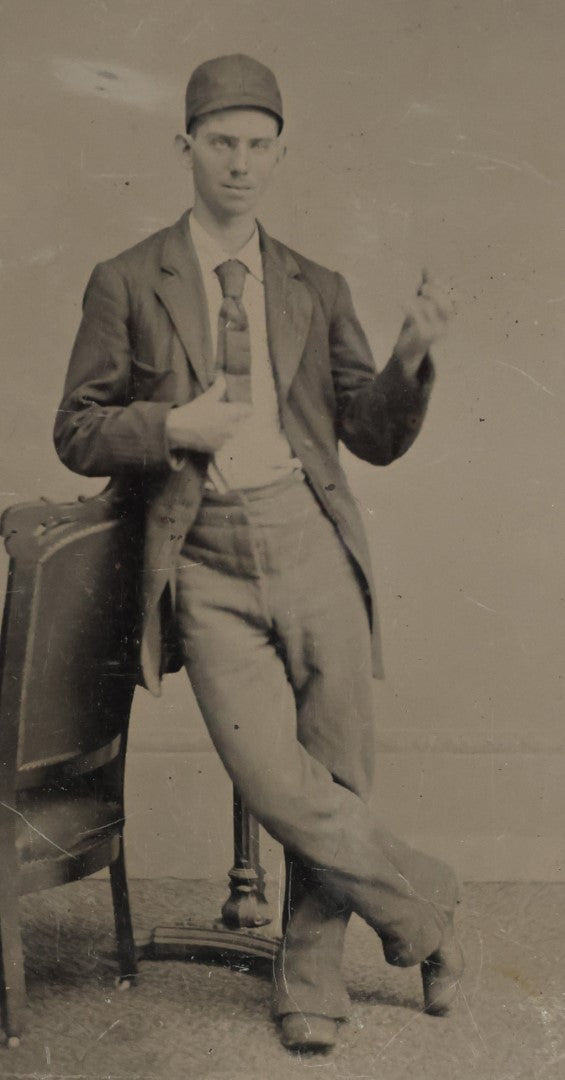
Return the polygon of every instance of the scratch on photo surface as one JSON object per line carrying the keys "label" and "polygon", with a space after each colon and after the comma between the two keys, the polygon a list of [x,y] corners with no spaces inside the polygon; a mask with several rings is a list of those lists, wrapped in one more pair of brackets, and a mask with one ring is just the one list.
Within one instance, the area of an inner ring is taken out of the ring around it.
{"label": "scratch on photo surface", "polygon": [[539,948],[534,948],[525,940],[518,939],[510,935],[508,931],[502,927],[500,927],[495,931],[495,936],[499,937],[503,937],[505,941],[509,941],[519,946],[523,950],[529,951],[532,955],[534,959],[542,958],[548,961],[548,957],[547,953],[540,953]]}
{"label": "scratch on photo surface", "polygon": [[157,24],[165,21],[161,18],[156,16],[151,15],[146,17],[141,18],[132,32],[132,36],[136,36],[142,28],[146,23],[153,24]]}
{"label": "scratch on photo surface", "polygon": [[92,172],[88,170],[87,171],[88,176],[94,179],[104,179],[127,180],[150,177],[156,175],[156,174],[149,171],[143,172]]}
{"label": "scratch on photo surface", "polygon": [[195,23],[191,30],[185,37],[181,39],[181,44],[185,44],[190,40],[194,40],[195,36],[203,27],[216,33],[216,29],[213,23],[206,17],[202,17],[199,21]]}
{"label": "scratch on photo surface", "polygon": [[425,102],[412,101],[406,111],[399,121],[403,123],[408,119],[413,116],[423,117],[433,115],[442,111],[435,106]]}
{"label": "scratch on photo surface", "polygon": [[486,1053],[490,1053],[488,1047],[483,1037],[478,1024],[475,1018],[466,996],[458,979],[457,984],[463,1001],[471,1019],[474,1028]]}
{"label": "scratch on photo surface", "polygon": [[30,829],[49,843],[56,849],[71,858],[77,858],[77,856],[68,851],[52,840],[38,829],[27,819],[23,813],[10,805],[0,801],[0,805],[17,816],[21,818]]}
{"label": "scratch on photo surface", "polygon": [[282,921],[283,913],[283,906],[285,893],[286,871],[286,866],[284,856],[281,856],[279,863],[279,869],[277,885],[277,908],[279,920]]}
{"label": "scratch on photo surface", "polygon": [[521,374],[548,395],[555,397],[555,393],[544,385],[542,384],[526,371],[510,363],[499,360],[494,360],[497,364],[511,369]]}
{"label": "scratch on photo surface", "polygon": [[480,930],[478,929],[477,934],[479,941],[479,964],[472,994],[473,999],[478,995],[478,991],[482,975],[484,962],[484,944],[482,935]]}
{"label": "scratch on photo surface", "polygon": [[100,1041],[114,1028],[121,1023],[121,1019],[117,1019],[111,1024],[97,1037],[96,1042]]}
{"label": "scratch on photo surface", "polygon": [[58,246],[42,249],[27,258],[28,263],[32,265],[36,264],[42,266],[48,265],[54,261],[60,255],[63,250],[63,245],[56,245]]}
{"label": "scratch on photo surface", "polygon": [[[291,993],[286,977],[285,969],[286,947],[286,934],[282,938],[280,972],[284,988],[290,1001],[292,1001],[296,1007],[298,1013],[302,1016],[309,1031],[311,1030],[306,1016]],[[292,876],[293,865],[290,861],[288,869],[288,919],[290,920],[292,912],[291,909],[291,898]],[[272,972],[273,974],[273,983],[277,991],[279,985],[277,975],[277,971],[276,958],[273,958]]]}
{"label": "scratch on photo surface", "polygon": [[487,611],[492,613],[496,613],[496,609],[494,609],[480,602],[474,598],[463,593],[465,599],[469,601],[479,607]]}
{"label": "scratch on photo surface", "polygon": [[117,1019],[110,1024],[97,1038],[89,1043],[82,1052],[77,1055],[79,1061],[83,1063],[92,1048],[104,1038],[112,1029],[121,1024],[121,1020]]}
{"label": "scratch on photo surface", "polygon": [[393,1042],[409,1027],[422,1016],[426,1014],[424,1009],[419,1009],[410,1019],[391,1036],[381,1049],[378,1056],[383,1057],[384,1053]]}
{"label": "scratch on photo surface", "polygon": [[450,149],[450,155],[465,157],[472,159],[491,165],[505,167],[517,172],[533,175],[548,186],[553,186],[558,182],[553,179],[544,175],[532,166],[529,162],[525,161],[517,162],[502,158],[496,157],[482,153],[454,149]]}

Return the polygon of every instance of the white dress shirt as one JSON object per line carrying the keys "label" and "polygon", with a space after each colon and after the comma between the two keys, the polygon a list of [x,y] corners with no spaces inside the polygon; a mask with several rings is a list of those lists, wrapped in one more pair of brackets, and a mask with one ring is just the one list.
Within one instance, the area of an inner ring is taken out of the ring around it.
{"label": "white dress shirt", "polygon": [[226,252],[217,239],[211,236],[191,214],[189,220],[190,233],[200,266],[206,295],[214,355],[217,347],[219,309],[222,302],[222,290],[215,268],[227,259],[236,258],[244,264],[247,269],[242,300],[248,319],[251,350],[251,377],[252,415],[240,424],[235,435],[216,453],[208,475],[216,488],[225,490],[258,487],[287,476],[301,467],[291,448],[281,427],[276,389],[269,352],[266,318],[262,260],[257,227],[248,242],[235,254]]}

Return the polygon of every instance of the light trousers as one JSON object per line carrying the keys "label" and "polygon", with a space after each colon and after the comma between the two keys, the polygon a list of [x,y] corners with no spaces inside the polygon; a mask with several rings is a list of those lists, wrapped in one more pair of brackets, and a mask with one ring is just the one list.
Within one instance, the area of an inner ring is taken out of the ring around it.
{"label": "light trousers", "polygon": [[413,849],[392,835],[367,806],[374,765],[374,711],[368,614],[356,570],[335,529],[304,479],[295,477],[266,488],[206,497],[185,543],[176,574],[176,616],[187,672],[214,745],[249,810],[286,850],[287,872],[283,942],[274,970],[274,1012],[280,1015],[296,1011],[343,1018],[350,1008],[340,969],[346,925],[354,911],[378,932],[388,962],[406,966],[421,961],[436,949],[458,898],[454,874],[443,862]]}

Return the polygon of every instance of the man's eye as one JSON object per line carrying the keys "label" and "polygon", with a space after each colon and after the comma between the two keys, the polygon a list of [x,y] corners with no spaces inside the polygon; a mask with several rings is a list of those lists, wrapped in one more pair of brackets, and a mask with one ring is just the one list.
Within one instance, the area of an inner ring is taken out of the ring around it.
{"label": "man's eye", "polygon": [[271,145],[271,140],[267,139],[261,139],[256,141],[252,144],[252,148],[256,150],[264,151],[269,149]]}
{"label": "man's eye", "polygon": [[230,141],[227,137],[223,136],[217,136],[212,139],[212,144],[214,147],[225,148],[229,147]]}

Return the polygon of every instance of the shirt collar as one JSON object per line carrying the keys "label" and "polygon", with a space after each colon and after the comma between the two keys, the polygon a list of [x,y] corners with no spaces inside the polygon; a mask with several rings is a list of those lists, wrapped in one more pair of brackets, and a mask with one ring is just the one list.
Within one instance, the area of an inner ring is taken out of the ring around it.
{"label": "shirt collar", "polygon": [[263,282],[263,267],[257,225],[249,240],[235,253],[228,253],[217,239],[209,234],[196,219],[192,213],[189,217],[189,228],[192,240],[203,274],[213,273],[217,266],[228,259],[237,259],[245,265],[249,273],[261,283]]}

